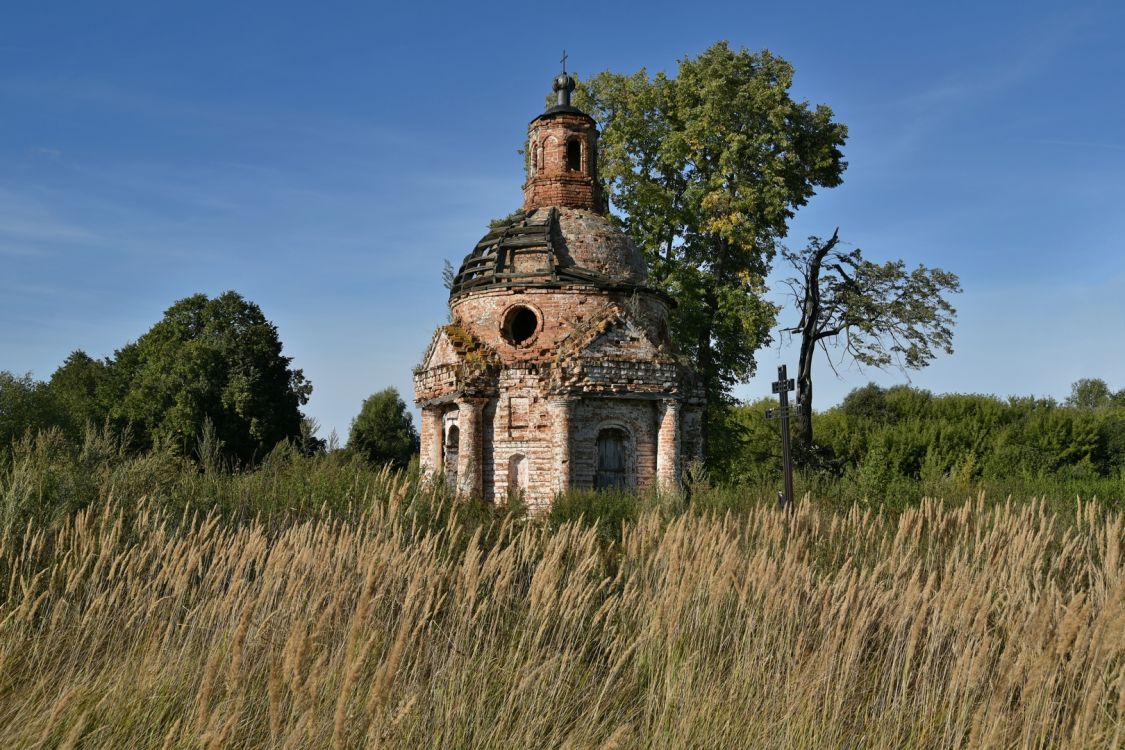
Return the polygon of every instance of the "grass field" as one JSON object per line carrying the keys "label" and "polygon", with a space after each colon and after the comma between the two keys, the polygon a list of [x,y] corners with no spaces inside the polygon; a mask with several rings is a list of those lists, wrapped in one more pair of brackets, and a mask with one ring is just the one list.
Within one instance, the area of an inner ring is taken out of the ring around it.
{"label": "grass field", "polygon": [[[634,519],[608,526],[455,505],[400,475],[335,468],[328,484],[305,486],[269,464],[252,477],[192,479],[216,510],[206,513],[167,499],[184,487],[162,484],[148,499],[136,494],[137,466],[99,477],[100,501],[45,516],[15,517],[11,509],[35,494],[34,482],[9,466],[2,487],[10,521],[0,537],[0,747],[164,748],[317,747],[461,748],[889,748],[1030,747],[1115,748],[1125,746],[1125,557],[1122,515],[1089,502],[1060,513],[1037,501],[946,505],[929,501],[890,516],[863,509],[825,510],[808,498],[791,518],[762,502],[723,516],[656,499]],[[242,482],[244,492],[288,491],[313,496],[301,511],[274,497],[271,512],[235,513],[216,489]]]}

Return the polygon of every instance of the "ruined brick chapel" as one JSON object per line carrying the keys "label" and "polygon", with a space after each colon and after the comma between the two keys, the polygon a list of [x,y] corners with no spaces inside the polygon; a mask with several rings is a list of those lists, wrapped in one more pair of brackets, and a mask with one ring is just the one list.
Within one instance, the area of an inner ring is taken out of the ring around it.
{"label": "ruined brick chapel", "polygon": [[666,294],[646,286],[646,267],[641,253],[608,215],[597,172],[598,133],[594,119],[570,104],[575,82],[565,71],[552,82],[557,103],[530,122],[527,150],[528,170],[522,209],[493,226],[465,258],[453,281],[449,301],[452,322],[437,329],[414,378],[415,402],[422,410],[421,461],[427,476],[443,475],[460,493],[500,501],[516,493],[532,506],[542,506],[570,488],[675,488],[685,461],[699,454],[702,401],[690,366],[672,352],[667,320],[672,301]]}

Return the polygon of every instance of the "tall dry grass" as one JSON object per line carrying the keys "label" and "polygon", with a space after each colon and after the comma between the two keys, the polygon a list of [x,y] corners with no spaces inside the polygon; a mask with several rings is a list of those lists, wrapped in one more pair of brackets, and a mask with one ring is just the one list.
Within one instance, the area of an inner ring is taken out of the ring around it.
{"label": "tall dry grass", "polygon": [[806,499],[792,519],[764,506],[735,517],[645,512],[613,542],[588,525],[512,517],[486,525],[467,526],[448,508],[448,523],[426,526],[400,510],[417,490],[403,481],[387,502],[356,512],[275,527],[205,515],[176,516],[142,503],[123,513],[113,502],[74,513],[57,524],[9,528],[0,538],[0,747],[164,748],[315,747],[461,748],[1030,747],[1111,748],[1125,744],[1125,588],[1122,517],[1087,503],[1063,520],[1036,503],[947,507],[931,501],[890,518],[867,511],[822,512]]}

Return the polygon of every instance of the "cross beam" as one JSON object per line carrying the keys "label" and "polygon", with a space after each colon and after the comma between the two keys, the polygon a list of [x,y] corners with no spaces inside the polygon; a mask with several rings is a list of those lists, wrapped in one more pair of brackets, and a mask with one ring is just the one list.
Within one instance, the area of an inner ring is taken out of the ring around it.
{"label": "cross beam", "polygon": [[782,508],[787,508],[792,511],[793,497],[792,464],[789,424],[790,411],[788,393],[795,389],[794,379],[787,377],[787,365],[780,365],[778,369],[778,380],[772,383],[772,392],[779,395],[779,408],[775,411],[770,409],[766,413],[767,418],[778,418],[780,422],[784,491],[780,494],[779,503]]}

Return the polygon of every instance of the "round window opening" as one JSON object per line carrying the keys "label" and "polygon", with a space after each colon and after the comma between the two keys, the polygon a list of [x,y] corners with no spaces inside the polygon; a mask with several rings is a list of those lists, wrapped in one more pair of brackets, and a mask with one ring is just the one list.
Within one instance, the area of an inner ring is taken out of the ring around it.
{"label": "round window opening", "polygon": [[505,315],[503,326],[503,335],[511,343],[518,346],[525,343],[533,337],[537,331],[539,323],[538,315],[531,309],[524,306],[513,306]]}

